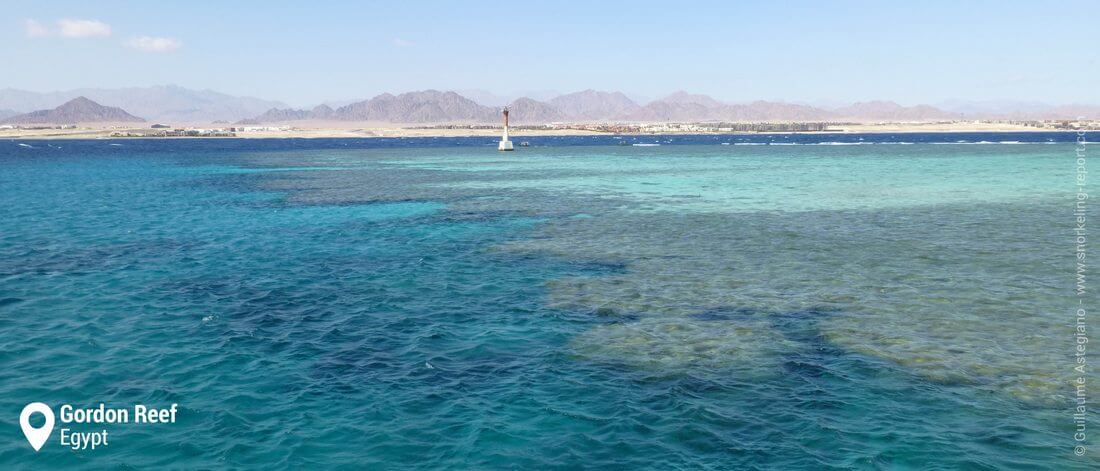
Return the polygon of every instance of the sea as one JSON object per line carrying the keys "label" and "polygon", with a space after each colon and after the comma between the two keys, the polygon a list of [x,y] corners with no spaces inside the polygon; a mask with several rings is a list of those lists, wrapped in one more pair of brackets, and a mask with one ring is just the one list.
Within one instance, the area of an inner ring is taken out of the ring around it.
{"label": "sea", "polygon": [[[515,152],[498,152],[493,138],[0,140],[0,469],[1052,469],[1099,469],[1100,425],[1093,410],[1076,419],[1078,377],[1085,376],[1091,401],[1100,396],[1100,379],[1076,372],[1078,307],[1099,308],[1092,290],[1077,295],[1075,245],[1078,153],[1096,155],[1100,133],[1006,133],[802,134],[544,137],[515,138]],[[57,423],[37,453],[22,436],[19,414],[31,401],[80,409],[179,406],[175,421],[164,423]],[[109,431],[107,443],[92,450],[63,444],[62,433]]]}

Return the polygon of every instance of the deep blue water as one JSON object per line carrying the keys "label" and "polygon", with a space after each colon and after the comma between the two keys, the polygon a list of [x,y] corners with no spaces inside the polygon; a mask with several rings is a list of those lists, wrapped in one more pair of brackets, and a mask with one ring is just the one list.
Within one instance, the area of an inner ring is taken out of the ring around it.
{"label": "deep blue water", "polygon": [[[0,141],[0,468],[189,468],[574,469],[583,467],[629,469],[1096,469],[1097,454],[1074,458],[1063,364],[1071,347],[1062,334],[1068,322],[1064,226],[1072,173],[1072,133],[540,137],[511,154],[497,154],[492,138],[378,139]],[[178,424],[109,426],[112,444],[99,450],[71,451],[58,444],[58,430],[38,454],[27,445],[16,422],[22,406],[31,401],[82,406],[181,405]],[[871,145],[737,146],[746,143],[866,143]],[[663,144],[659,147],[622,146],[618,142]]]}

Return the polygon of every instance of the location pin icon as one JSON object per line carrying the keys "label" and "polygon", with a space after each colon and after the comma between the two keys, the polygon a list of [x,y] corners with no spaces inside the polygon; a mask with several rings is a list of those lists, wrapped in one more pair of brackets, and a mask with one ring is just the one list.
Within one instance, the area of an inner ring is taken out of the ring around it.
{"label": "location pin icon", "polygon": [[[52,432],[55,420],[54,415],[50,407],[43,403],[39,402],[34,402],[25,406],[20,415],[20,425],[24,434],[29,442],[36,452],[43,446]],[[40,413],[45,417],[45,421],[42,427],[36,428],[30,425],[29,419],[31,415],[36,412]]]}

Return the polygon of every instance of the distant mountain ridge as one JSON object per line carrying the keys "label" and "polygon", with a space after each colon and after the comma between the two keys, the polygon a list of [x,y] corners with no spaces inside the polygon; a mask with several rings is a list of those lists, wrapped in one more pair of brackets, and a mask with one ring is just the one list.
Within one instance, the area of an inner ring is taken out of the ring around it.
{"label": "distant mountain ridge", "polygon": [[483,106],[452,91],[425,90],[394,95],[386,93],[367,100],[347,105],[336,109],[333,114],[333,118],[341,120],[414,123],[455,122],[483,122],[493,120],[497,112],[492,108]]}
{"label": "distant mountain ridge", "polygon": [[494,121],[500,114],[496,108],[481,105],[452,91],[425,90],[397,95],[385,93],[370,99],[356,102],[334,109],[326,105],[320,105],[310,110],[282,109],[274,108],[241,123],[263,123],[308,120],[329,120],[406,123],[436,123],[453,122],[480,123]]}
{"label": "distant mountain ridge", "polygon": [[1100,119],[1100,105],[1077,104],[1059,105],[1051,105],[1037,102],[1015,101],[962,101],[954,100],[937,105],[937,107],[964,116],[964,119],[984,118],[1001,119],[1074,119],[1078,118],[1093,119]]}
{"label": "distant mountain ridge", "polygon": [[559,109],[562,114],[571,119],[604,121],[626,116],[638,110],[640,106],[621,92],[606,92],[589,89],[582,91],[564,95],[549,100],[549,104]]}
{"label": "distant mountain ridge", "polygon": [[286,104],[276,101],[247,97],[239,97],[208,90],[194,90],[172,85],[162,86],[109,89],[88,88],[55,92],[41,93],[8,88],[0,90],[0,109],[9,109],[22,112],[52,108],[78,97],[84,97],[106,106],[118,107],[152,120],[163,122],[208,122],[220,120],[232,121],[255,116],[273,108],[288,108]]}
{"label": "distant mountain ridge", "polygon": [[557,96],[551,91],[531,91],[532,95],[513,99],[482,90],[454,91],[425,90],[398,94],[385,93],[366,100],[343,100],[306,109],[294,109],[279,101],[230,95],[210,90],[195,90],[173,85],[111,89],[90,88],[44,93],[7,88],[0,90],[0,119],[32,111],[50,109],[81,96],[105,106],[115,107],[156,122],[181,124],[218,122],[267,123],[316,120],[359,121],[418,124],[439,123],[459,123],[482,124],[500,122],[499,106],[506,104],[512,108],[511,120],[519,125],[558,122],[846,121],[907,121],[993,119],[1051,119],[1100,118],[1100,106],[1084,104],[1057,105],[1020,101],[950,101],[935,105],[903,106],[890,101],[865,101],[843,106],[813,106],[775,101],[757,101],[742,103],[726,103],[706,95],[679,91],[643,104],[620,92],[589,89]]}
{"label": "distant mountain ridge", "polygon": [[904,107],[893,102],[885,101],[870,101],[868,102],[858,102],[851,105],[833,110],[833,114],[839,118],[846,119],[862,119],[885,120],[914,121],[948,119],[957,119],[962,118],[961,114],[948,112],[928,105],[919,105],[911,107]]}
{"label": "distant mountain ridge", "polygon": [[[544,100],[523,97],[510,101],[512,123],[533,124],[556,122],[682,122],[724,121],[731,122],[762,121],[919,121],[973,119],[1071,119],[1077,116],[1100,118],[1100,107],[1088,105],[1050,106],[1028,103],[1026,107],[994,107],[981,102],[958,102],[950,109],[928,105],[903,106],[891,101],[877,100],[830,108],[783,102],[759,100],[747,103],[725,103],[706,95],[679,91],[642,105],[622,93],[589,89]],[[288,108],[279,104],[236,119],[240,123],[269,123],[318,120],[355,121],[414,124],[445,123],[486,124],[500,121],[499,107],[486,105],[454,91],[424,90],[397,94],[384,93],[366,100],[345,100],[343,106],[319,105],[309,110]],[[500,103],[501,96],[490,96],[489,103]],[[473,94],[483,99],[489,92],[477,91]],[[0,107],[4,106],[3,91],[0,91]]]}
{"label": "distant mountain ridge", "polygon": [[509,105],[510,113],[510,119],[518,124],[560,122],[565,120],[566,116],[556,107],[548,103],[529,98],[523,97],[515,100]]}
{"label": "distant mountain ridge", "polygon": [[723,106],[723,103],[709,96],[701,94],[692,94],[681,90],[655,101],[658,101],[670,104],[695,104],[710,108]]}
{"label": "distant mountain ridge", "polygon": [[847,121],[909,121],[991,119],[1051,119],[1100,118],[1100,106],[1080,104],[1055,106],[1036,102],[1010,101],[956,101],[933,105],[903,106],[890,101],[865,101],[843,106],[813,106],[775,101],[756,101],[744,103],[726,103],[706,95],[682,91],[642,104],[619,92],[590,89],[556,96],[547,91],[513,99],[480,90],[470,90],[468,95],[453,91],[426,90],[397,94],[385,93],[366,100],[344,100],[307,109],[294,109],[279,101],[234,96],[209,90],[194,90],[168,84],[161,86],[112,89],[91,88],[43,93],[8,88],[0,90],[0,120],[31,111],[51,109],[78,97],[83,97],[105,106],[120,108],[129,113],[162,123],[206,123],[215,122],[268,123],[320,120],[418,124],[443,123],[487,124],[500,122],[499,106],[506,103],[512,108],[511,121],[517,124],[538,124],[556,122],[644,122]]}
{"label": "distant mountain ridge", "polygon": [[145,120],[130,114],[120,108],[101,105],[87,98],[81,96],[73,99],[52,109],[40,110],[14,116],[1,120],[0,123],[23,124],[67,124],[101,122],[145,122]]}
{"label": "distant mountain ridge", "polygon": [[[948,112],[926,105],[908,107],[886,101],[863,102],[832,110],[799,104],[765,101],[737,104],[726,104],[708,96],[680,91],[641,106],[624,94],[589,89],[556,97],[546,102],[524,97],[510,102],[512,123],[531,124],[558,122],[616,122],[783,121],[888,120],[915,121],[961,118],[961,114]],[[386,93],[367,100],[352,103],[333,110],[323,105],[311,111],[275,108],[243,122],[262,123],[309,120],[338,120],[420,124],[429,123],[494,123],[500,120],[499,108],[484,106],[453,91],[426,90],[395,95]]]}

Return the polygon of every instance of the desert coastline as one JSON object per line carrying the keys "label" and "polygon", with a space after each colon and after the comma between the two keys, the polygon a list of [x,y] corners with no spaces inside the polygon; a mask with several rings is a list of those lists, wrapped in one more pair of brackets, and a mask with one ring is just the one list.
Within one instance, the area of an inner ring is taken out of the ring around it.
{"label": "desert coastline", "polygon": [[[728,132],[693,129],[691,123],[634,123],[629,126],[649,126],[661,130],[612,132],[579,128],[586,125],[563,125],[559,128],[535,129],[521,127],[512,131],[514,137],[616,135],[679,135],[712,134],[717,135],[812,134],[939,133],[991,132],[998,133],[1073,131],[1069,129],[1044,128],[1005,123],[945,122],[870,122],[831,125],[823,131]],[[288,122],[275,125],[246,127],[206,123],[190,123],[176,127],[180,129],[242,129],[232,131],[232,138],[259,139],[298,138],[349,138],[492,137],[501,135],[501,127],[465,127],[461,125],[439,125],[379,123],[375,122]],[[80,123],[56,127],[0,129],[0,139],[12,140],[164,138],[151,135],[141,136],[150,126],[138,127],[131,123]],[[227,138],[206,136],[180,136],[167,139],[210,138]],[[1096,129],[1100,124],[1094,122],[1090,128]],[[674,128],[669,126],[685,126],[686,130]]]}
{"label": "desert coastline", "polygon": [[[280,123],[272,126],[250,126],[248,131],[231,131],[234,138],[348,138],[496,136],[500,134],[500,129],[424,129],[388,123]],[[62,128],[55,127],[38,129],[0,129],[0,139],[103,139],[158,138],[158,136],[122,136],[118,134],[136,134],[148,131],[149,127],[137,127],[130,123],[80,123]],[[579,130],[547,130],[543,131],[520,132],[515,135],[563,136],[568,135],[594,135],[603,133]],[[207,123],[186,123],[172,128],[188,130],[235,129],[244,127]],[[210,138],[225,138],[209,136],[179,136],[168,139]]]}
{"label": "desert coastline", "polygon": [[648,102],[636,102],[621,92],[588,89],[543,100],[521,97],[505,101],[478,101],[453,91],[425,90],[396,94],[384,93],[370,98],[338,104],[321,104],[308,108],[293,108],[277,102],[196,91],[170,86],[120,90],[94,89],[43,95],[24,91],[0,90],[0,139],[182,138],[187,137],[284,138],[371,138],[497,136],[502,132],[501,109],[510,108],[514,137],[554,136],[808,133],[1016,132],[1100,129],[1100,107],[1089,105],[1016,105],[1012,108],[978,105],[942,108],[925,104],[903,105],[892,101],[876,100],[826,107],[777,101],[724,102],[708,96],[680,91]]}

